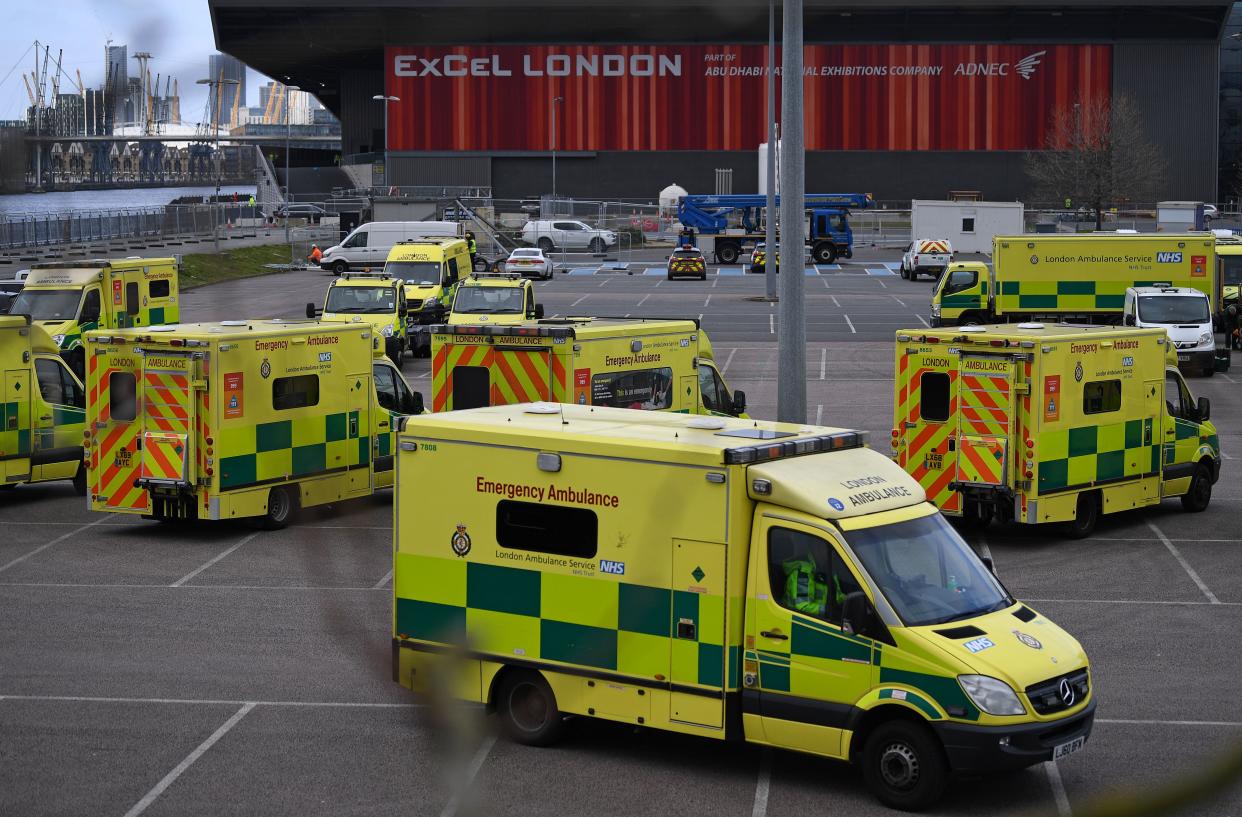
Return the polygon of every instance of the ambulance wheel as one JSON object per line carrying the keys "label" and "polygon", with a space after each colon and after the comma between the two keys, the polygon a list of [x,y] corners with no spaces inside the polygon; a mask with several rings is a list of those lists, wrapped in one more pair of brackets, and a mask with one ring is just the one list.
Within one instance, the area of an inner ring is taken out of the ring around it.
{"label": "ambulance wheel", "polygon": [[966,326],[979,326],[983,324],[983,318],[977,313],[966,313],[959,319],[959,325]]}
{"label": "ambulance wheel", "polygon": [[276,530],[284,528],[296,518],[297,510],[297,503],[295,491],[287,486],[273,487],[269,493],[266,513],[261,519],[261,526],[268,530]]}
{"label": "ambulance wheel", "polygon": [[1211,472],[1207,466],[1201,463],[1195,467],[1189,491],[1180,498],[1184,511],[1197,513],[1206,510],[1210,502],[1212,494],[1212,487]]}
{"label": "ambulance wheel", "polygon": [[1090,535],[1094,530],[1098,521],[1100,511],[1098,494],[1091,492],[1084,492],[1078,495],[1074,520],[1065,524],[1064,530],[1067,537],[1073,539],[1081,539]]}
{"label": "ambulance wheel", "polygon": [[542,675],[536,672],[511,672],[503,681],[497,697],[497,704],[506,734],[514,741],[525,745],[545,746],[554,742],[562,729],[562,720],[553,692]]}
{"label": "ambulance wheel", "polygon": [[87,475],[84,465],[80,465],[72,480],[72,485],[77,496],[85,496],[87,492]]}
{"label": "ambulance wheel", "polygon": [[905,720],[892,720],[881,725],[868,737],[863,750],[862,768],[864,780],[874,795],[890,808],[911,811],[921,810],[935,803],[942,795],[946,787],[949,774],[948,764],[942,749],[934,735],[923,725]]}

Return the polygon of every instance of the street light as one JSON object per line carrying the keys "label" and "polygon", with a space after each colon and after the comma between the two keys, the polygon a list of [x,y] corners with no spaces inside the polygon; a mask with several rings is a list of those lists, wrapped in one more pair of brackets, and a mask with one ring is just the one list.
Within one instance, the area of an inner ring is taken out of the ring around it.
{"label": "street light", "polygon": [[384,184],[387,186],[389,162],[389,142],[388,115],[389,103],[401,101],[398,96],[378,94],[372,97],[373,100],[379,101],[383,101],[384,105],[384,156],[385,160],[384,165]]}
{"label": "street light", "polygon": [[[222,163],[219,144],[219,126],[218,121],[220,100],[217,99],[212,107],[212,125],[214,133],[217,174],[215,193],[215,199],[219,200],[221,183]],[[240,84],[239,80],[230,78],[214,79],[208,78],[197,80],[196,84],[210,86],[210,93],[217,94],[220,86],[235,86]]]}
{"label": "street light", "polygon": [[294,85],[285,85],[285,94],[286,143],[285,164],[285,197],[286,203],[285,220],[285,227],[286,241],[292,245],[290,234],[288,205],[292,204],[291,178],[290,174],[291,130],[291,121],[290,112],[293,92],[299,91],[301,87]]}
{"label": "street light", "polygon": [[553,206],[555,209],[556,193],[556,161],[557,139],[557,104],[564,102],[564,97],[560,96],[552,97],[551,104],[551,143],[552,165],[552,194]]}

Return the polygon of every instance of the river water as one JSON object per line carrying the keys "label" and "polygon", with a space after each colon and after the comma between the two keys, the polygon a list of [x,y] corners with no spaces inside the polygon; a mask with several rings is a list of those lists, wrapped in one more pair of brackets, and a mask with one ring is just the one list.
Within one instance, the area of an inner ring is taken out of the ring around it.
{"label": "river water", "polygon": [[[12,195],[0,195],[0,214],[7,215],[94,211],[113,211],[128,208],[153,207],[165,205],[178,198],[186,196],[210,196],[215,194],[215,185],[207,186],[95,190],[64,192],[32,193]],[[221,195],[230,195],[236,192],[239,198],[244,201],[257,190],[253,185],[227,186],[220,187]]]}

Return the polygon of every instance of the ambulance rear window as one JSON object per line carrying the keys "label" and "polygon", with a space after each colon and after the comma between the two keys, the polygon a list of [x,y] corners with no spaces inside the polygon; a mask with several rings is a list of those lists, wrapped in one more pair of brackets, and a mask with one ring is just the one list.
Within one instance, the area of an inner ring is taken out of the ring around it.
{"label": "ambulance rear window", "polygon": [[170,296],[170,281],[166,279],[153,280],[149,284],[149,296],[152,298],[166,298]]}
{"label": "ambulance rear window", "polygon": [[549,505],[511,500],[502,500],[497,503],[496,522],[496,537],[500,547],[579,558],[592,558],[597,554],[598,520],[595,512],[582,508]]}
{"label": "ambulance rear window", "polygon": [[134,374],[130,372],[112,372],[109,376],[109,409],[111,418],[116,421],[128,422],[136,419],[136,379]]}
{"label": "ambulance rear window", "polygon": [[1114,412],[1120,410],[1122,389],[1120,380],[1109,380],[1084,383],[1083,402],[1083,413],[1087,415]]}
{"label": "ambulance rear window", "polygon": [[272,403],[275,410],[284,410],[316,406],[319,402],[319,376],[311,374],[273,379]]}
{"label": "ambulance rear window", "polygon": [[948,421],[950,404],[950,379],[948,373],[938,372],[924,372],[920,379],[920,415],[924,421],[943,422]]}

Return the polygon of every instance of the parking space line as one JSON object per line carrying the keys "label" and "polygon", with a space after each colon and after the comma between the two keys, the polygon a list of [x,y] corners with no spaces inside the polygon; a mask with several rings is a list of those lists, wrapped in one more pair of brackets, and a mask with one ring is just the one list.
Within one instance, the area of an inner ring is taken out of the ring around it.
{"label": "parking space line", "polygon": [[737,347],[734,347],[731,351],[724,365],[721,370],[722,374],[727,371],[737,351]]}
{"label": "parking space line", "polygon": [[590,296],[587,294],[582,296],[575,301],[570,305],[570,308],[574,307]]}
{"label": "parking space line", "polygon": [[389,570],[385,576],[374,585],[372,589],[383,589],[394,578],[395,568]]}
{"label": "parking space line", "polygon": [[1056,805],[1059,817],[1072,817],[1072,812],[1061,776],[1060,772],[1055,761],[1047,761],[1043,764]]}
{"label": "parking space line", "polygon": [[170,587],[180,587],[190,580],[229,555],[251,540],[258,536],[259,532],[256,531],[243,538],[235,544],[196,569],[187,574],[170,585]]}
{"label": "parking space line", "polygon": [[839,308],[841,307],[841,305],[835,296],[836,295],[830,295],[830,297],[835,306]]}
{"label": "parking space line", "polygon": [[1212,604],[1219,604],[1221,600],[1210,590],[1197,573],[1185,559],[1165,534],[1152,522],[1148,520],[1147,525],[1156,535],[1183,568],[1188,575]]}
{"label": "parking space line", "polygon": [[141,814],[173,783],[191,766],[255,707],[255,703],[249,702],[245,704],[162,779],[140,800],[126,813],[124,817],[136,817]]}
{"label": "parking space line", "polygon": [[42,552],[55,545],[105,521],[111,517],[104,514],[101,518],[61,535],[21,556],[17,557],[0,567],[0,573]]}
{"label": "parking space line", "polygon": [[760,765],[752,809],[752,817],[766,817],[770,787],[771,773],[771,751],[765,747],[762,751]]}
{"label": "parking space line", "polygon": [[1234,380],[1229,376],[1223,373],[1219,376],[1227,382],[1236,384],[1237,381]]}
{"label": "parking space line", "polygon": [[18,694],[0,694],[0,701],[124,704],[148,704],[204,706],[240,706],[248,704],[265,707],[298,708],[393,709],[413,709],[425,707],[423,703],[405,703],[352,701],[306,701],[268,700],[248,701],[228,699],[196,699],[144,697],[89,696],[40,695]]}
{"label": "parking space line", "polygon": [[819,375],[819,379],[822,381],[826,379],[826,347],[821,349],[821,355]]}
{"label": "parking space line", "polygon": [[1145,725],[1211,727],[1242,727],[1242,721],[1208,721],[1186,720],[1110,719],[1101,719],[1097,718],[1094,723],[1113,725]]}
{"label": "parking space line", "polygon": [[704,307],[707,307],[710,303],[712,295],[710,293],[705,300],[704,305]]}
{"label": "parking space line", "polygon": [[612,279],[608,278],[606,278],[597,285],[601,288],[607,285]]}
{"label": "parking space line", "polygon": [[[460,783],[462,793],[468,791],[491,750],[497,741],[496,736],[490,736],[484,740],[476,753]],[[455,793],[450,799],[441,813],[441,817],[455,817],[461,804],[461,797]]]}
{"label": "parking space line", "polygon": [[856,334],[857,332],[848,314],[844,314],[843,316],[849,327],[852,334]]}
{"label": "parking space line", "polygon": [[207,590],[234,591],[238,590],[271,591],[371,591],[377,589],[374,585],[343,585],[339,586],[323,585],[242,585],[220,584],[183,584],[179,585],[124,583],[81,583],[59,582],[0,582],[0,587],[83,589],[107,589],[148,590],[152,589]]}
{"label": "parking space line", "polygon": [[877,283],[883,288],[887,289],[887,287],[883,280],[881,280],[877,279]]}
{"label": "parking space line", "polygon": [[930,328],[929,322],[920,314],[916,314],[916,316],[920,322],[922,322],[925,327]]}
{"label": "parking space line", "polygon": [[1138,599],[1075,599],[1053,598],[1029,598],[1024,600],[1033,603],[1099,604],[1159,605],[1203,606],[1207,607],[1218,606],[1227,607],[1242,606],[1242,602],[1170,600]]}
{"label": "parking space line", "polygon": [[821,404],[817,404],[815,425],[822,425],[823,405]]}
{"label": "parking space line", "polygon": [[892,298],[898,303],[904,307],[908,306],[903,301],[895,295],[890,295],[891,299]]}
{"label": "parking space line", "polygon": [[641,307],[644,302],[651,296],[651,293],[648,293],[641,298],[636,305],[637,306]]}

